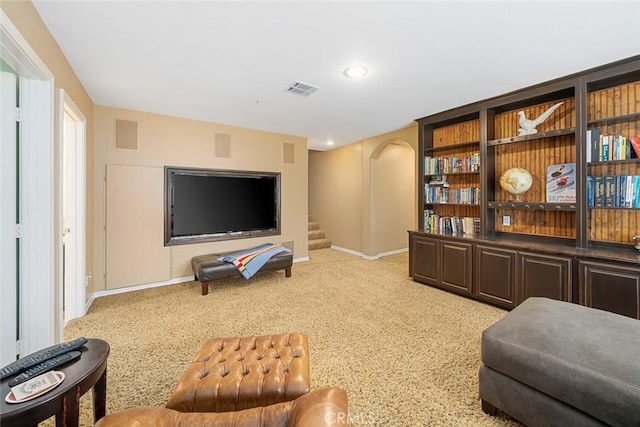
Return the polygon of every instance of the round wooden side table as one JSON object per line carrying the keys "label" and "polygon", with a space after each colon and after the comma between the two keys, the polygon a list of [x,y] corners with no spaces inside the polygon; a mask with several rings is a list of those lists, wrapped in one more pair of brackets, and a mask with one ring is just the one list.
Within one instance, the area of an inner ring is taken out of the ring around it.
{"label": "round wooden side table", "polygon": [[106,409],[106,386],[107,358],[110,350],[109,343],[99,339],[89,339],[87,343],[80,349],[82,353],[81,358],[55,369],[64,372],[66,378],[59,386],[37,398],[23,403],[15,404],[6,403],[5,398],[10,391],[8,384],[11,377],[2,381],[0,385],[0,426],[5,427],[12,427],[37,426],[38,423],[55,415],[56,427],[77,427],[79,423],[79,401],[81,396],[92,387],[94,391],[93,396],[94,423],[105,415]]}

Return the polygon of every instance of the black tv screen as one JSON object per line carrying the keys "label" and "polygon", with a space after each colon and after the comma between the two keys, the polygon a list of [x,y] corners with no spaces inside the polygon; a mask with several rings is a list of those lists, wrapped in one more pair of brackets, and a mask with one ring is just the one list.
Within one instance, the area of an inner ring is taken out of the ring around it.
{"label": "black tv screen", "polygon": [[165,167],[165,245],[170,245],[218,240],[224,240],[280,234],[280,173]]}

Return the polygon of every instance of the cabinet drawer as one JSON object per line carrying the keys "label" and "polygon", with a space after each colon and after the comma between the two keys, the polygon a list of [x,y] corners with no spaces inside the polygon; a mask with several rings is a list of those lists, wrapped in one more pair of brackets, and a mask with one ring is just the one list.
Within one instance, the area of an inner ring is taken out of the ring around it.
{"label": "cabinet drawer", "polygon": [[411,236],[410,275],[417,281],[429,284],[437,285],[439,282],[438,278],[439,240],[416,236]]}
{"label": "cabinet drawer", "polygon": [[640,269],[636,267],[618,264],[608,264],[579,260],[579,304],[616,313],[633,318],[640,319]]}
{"label": "cabinet drawer", "polygon": [[572,273],[573,259],[568,257],[544,255],[535,253],[518,252],[517,263],[518,270],[517,274],[516,299],[516,304],[520,304],[529,297],[545,297],[562,301],[570,301],[572,293]]}
{"label": "cabinet drawer", "polygon": [[507,308],[515,307],[515,266],[517,252],[512,250],[495,248],[481,245],[477,245],[475,253],[476,279],[476,294],[478,298]]}
{"label": "cabinet drawer", "polygon": [[472,258],[472,244],[454,242],[442,241],[440,250],[441,258],[441,284],[443,288],[451,290],[457,293],[468,295],[472,295]]}

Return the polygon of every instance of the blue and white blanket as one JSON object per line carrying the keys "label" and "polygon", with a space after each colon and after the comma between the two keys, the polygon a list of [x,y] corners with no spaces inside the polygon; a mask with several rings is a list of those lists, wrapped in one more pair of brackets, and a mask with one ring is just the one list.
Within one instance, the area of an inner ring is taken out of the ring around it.
{"label": "blue and white blanket", "polygon": [[219,261],[233,263],[245,279],[249,279],[264,266],[265,263],[274,256],[284,252],[290,253],[290,250],[280,245],[270,243],[266,243],[253,248],[240,251],[225,256],[218,259]]}

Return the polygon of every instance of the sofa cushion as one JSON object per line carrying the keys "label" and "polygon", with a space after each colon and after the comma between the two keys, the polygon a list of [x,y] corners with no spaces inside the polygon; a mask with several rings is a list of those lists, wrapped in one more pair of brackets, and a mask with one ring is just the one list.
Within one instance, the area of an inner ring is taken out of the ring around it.
{"label": "sofa cushion", "polygon": [[483,363],[489,367],[546,394],[569,404],[611,425],[640,425],[640,321],[612,313],[564,302],[538,297],[530,298],[483,332],[481,350]]}
{"label": "sofa cushion", "polygon": [[308,341],[306,334],[293,333],[285,334],[251,337],[215,338],[207,341],[199,351],[169,398],[166,407],[184,412],[226,412],[273,404],[294,399],[309,392],[310,388],[310,367]]}

